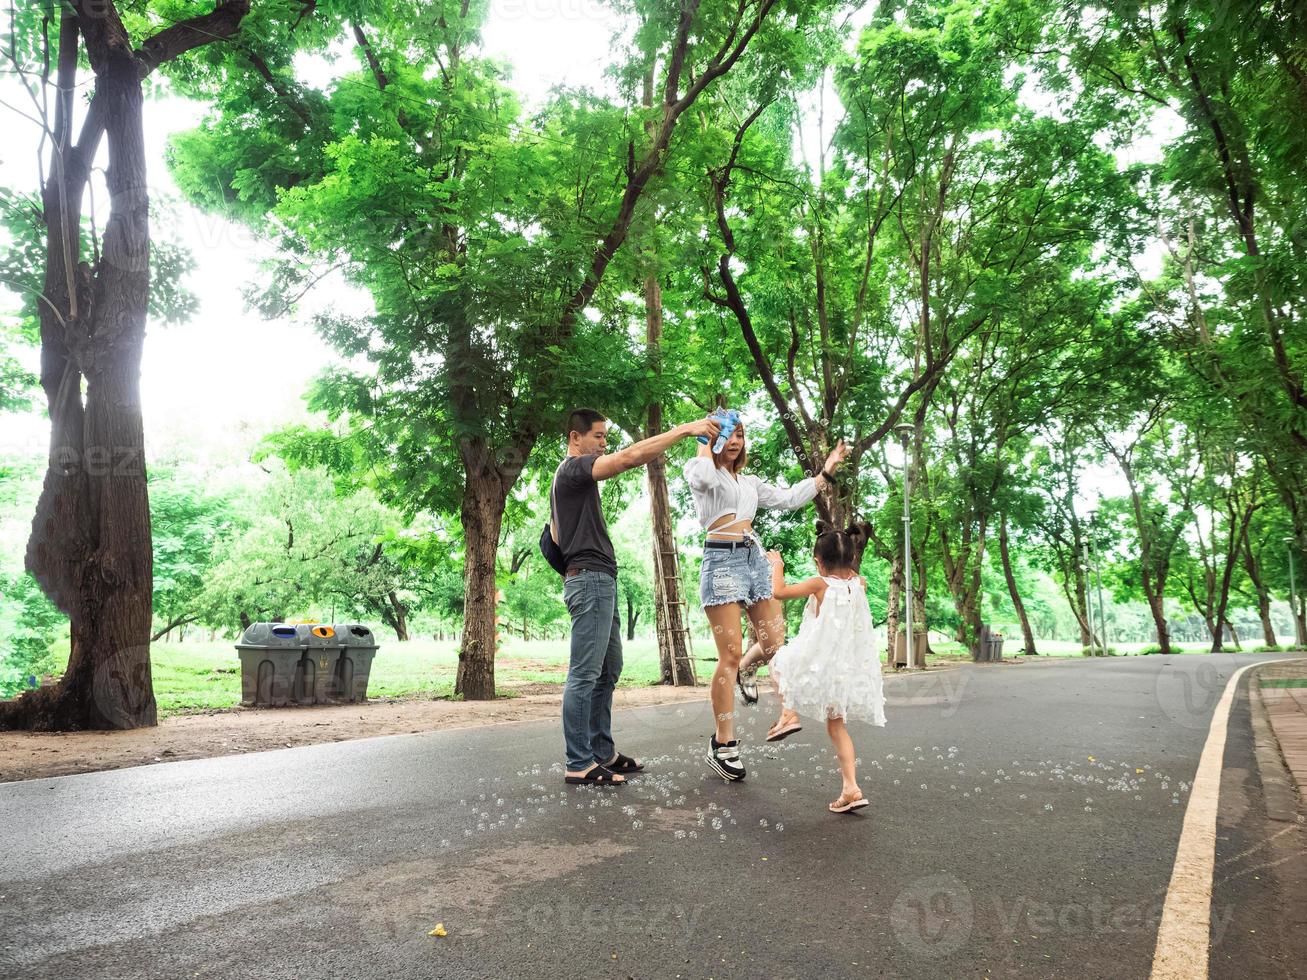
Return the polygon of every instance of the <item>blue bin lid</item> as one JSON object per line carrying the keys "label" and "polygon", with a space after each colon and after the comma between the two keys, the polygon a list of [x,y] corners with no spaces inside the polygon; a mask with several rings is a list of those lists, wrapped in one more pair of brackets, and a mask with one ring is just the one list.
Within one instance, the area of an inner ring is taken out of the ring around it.
{"label": "blue bin lid", "polygon": [[259,622],[251,624],[244,632],[240,640],[236,645],[236,649],[294,649],[301,646],[297,628],[291,624]]}

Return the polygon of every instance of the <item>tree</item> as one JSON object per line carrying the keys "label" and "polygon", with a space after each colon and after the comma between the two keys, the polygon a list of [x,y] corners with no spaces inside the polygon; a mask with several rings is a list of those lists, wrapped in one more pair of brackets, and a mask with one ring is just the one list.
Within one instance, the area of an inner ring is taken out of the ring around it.
{"label": "tree", "polygon": [[505,585],[503,607],[509,615],[505,624],[507,629],[519,629],[524,643],[530,640],[533,624],[539,636],[566,616],[566,608],[558,597],[557,582],[551,568],[528,567],[513,576]]}
{"label": "tree", "polygon": [[[177,145],[179,174],[194,199],[241,198],[239,210],[260,225],[287,228],[286,245],[297,258],[340,266],[353,281],[371,291],[378,313],[363,323],[339,318],[324,323],[324,332],[346,353],[370,353],[374,376],[340,376],[319,387],[319,403],[375,436],[369,457],[398,468],[406,505],[442,510],[455,506],[465,530],[465,614],[456,690],[469,699],[493,698],[496,551],[506,504],[541,436],[577,401],[629,398],[636,381],[628,341],[610,325],[592,323],[588,315],[645,194],[663,171],[681,121],[705,90],[734,67],[755,40],[776,45],[793,28],[803,4],[782,14],[775,1],[648,6],[636,40],[643,72],[659,65],[652,127],[632,126],[623,107],[581,91],[561,93],[536,120],[523,121],[495,66],[474,54],[484,8],[388,1],[355,11],[351,5],[318,3],[305,45],[328,46],[348,40],[361,66],[310,99],[292,82],[291,50],[261,71],[241,50],[229,50],[199,86],[218,100],[218,112],[205,128]],[[249,112],[289,135],[302,169],[244,135]],[[314,274],[288,272],[286,295],[295,295]],[[217,174],[222,197],[186,174]],[[591,384],[596,363],[617,369]]]}
{"label": "tree", "polygon": [[1102,7],[1066,2],[1062,18],[1049,18],[1047,44],[1067,57],[1084,82],[1135,106],[1136,116],[1174,106],[1182,116],[1183,132],[1167,146],[1162,174],[1165,199],[1158,204],[1158,229],[1172,256],[1180,301],[1175,303],[1166,291],[1154,291],[1158,306],[1165,309],[1172,339],[1195,379],[1226,398],[1279,492],[1300,547],[1307,547],[1307,389],[1304,385],[1307,338],[1303,317],[1307,298],[1307,247],[1298,231],[1307,198],[1307,133],[1300,123],[1307,104],[1307,77],[1303,56],[1307,14],[1299,3],[1238,4],[1215,0],[1147,0],[1141,3]]}
{"label": "tree", "polygon": [[214,563],[214,554],[220,540],[239,532],[238,518],[228,494],[209,492],[206,488],[189,481],[177,470],[157,467],[150,475],[151,517],[151,534],[153,545],[153,587],[152,596],[155,627],[150,638],[152,642],[168,636],[173,630],[199,620],[201,616],[200,601]]}
{"label": "tree", "polygon": [[1155,400],[1133,420],[1127,435],[1115,437],[1100,430],[1099,438],[1103,447],[1115,459],[1129,487],[1129,504],[1133,521],[1131,525],[1138,548],[1138,586],[1150,607],[1162,653],[1171,653],[1164,601],[1168,593],[1173,560],[1194,514],[1193,491],[1200,472],[1193,432],[1166,414],[1166,399]]}
{"label": "tree", "polygon": [[[125,18],[113,0],[74,0],[60,8],[55,52],[51,58],[48,15],[33,6],[16,15],[10,56],[44,86],[54,85],[54,118],[47,131],[50,148],[39,208],[45,227],[44,274],[36,303],[41,342],[41,381],[51,422],[50,459],[27,550],[26,565],[43,591],[71,621],[71,651],[67,670],[57,685],[0,705],[0,726],[44,729],[137,727],[157,723],[150,673],[151,545],[139,393],[139,367],[150,292],[150,230],[143,134],[144,82],[158,67],[195,48],[235,35],[250,7],[249,0],[220,0],[209,13],[178,20],[167,19],[163,4],[139,5]],[[109,216],[100,239],[83,234],[82,204],[102,140],[108,149]],[[74,140],[78,65],[84,56],[94,77],[94,90]]]}
{"label": "tree", "polygon": [[399,536],[398,518],[364,489],[345,497],[334,494],[329,476],[323,470],[301,469],[278,474],[246,504],[249,510],[241,521],[242,529],[219,543],[198,604],[200,621],[219,629],[245,628],[253,621],[284,621],[288,616],[308,614],[323,620],[331,615],[376,616],[391,625],[400,640],[407,639],[406,617],[414,594],[409,588],[412,566],[386,554]]}

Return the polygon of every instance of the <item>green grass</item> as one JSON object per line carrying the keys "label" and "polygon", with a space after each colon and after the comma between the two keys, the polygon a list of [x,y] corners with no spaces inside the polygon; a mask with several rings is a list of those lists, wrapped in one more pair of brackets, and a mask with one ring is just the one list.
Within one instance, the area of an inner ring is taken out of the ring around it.
{"label": "green grass", "polygon": [[[240,700],[240,668],[233,641],[154,643],[151,649],[155,695],[162,716],[235,706]],[[423,696],[433,698],[453,698],[457,666],[457,643],[418,638],[404,643],[382,640],[372,669],[368,695],[378,697]],[[496,682],[500,696],[513,696],[515,689],[528,684],[561,684],[565,681],[569,641],[530,641],[507,638],[496,661]],[[620,686],[642,686],[658,682],[660,674],[656,639],[649,637],[624,642],[624,666]]]}
{"label": "green grass", "polygon": [[1262,681],[1262,688],[1307,688],[1307,678],[1269,678]]}

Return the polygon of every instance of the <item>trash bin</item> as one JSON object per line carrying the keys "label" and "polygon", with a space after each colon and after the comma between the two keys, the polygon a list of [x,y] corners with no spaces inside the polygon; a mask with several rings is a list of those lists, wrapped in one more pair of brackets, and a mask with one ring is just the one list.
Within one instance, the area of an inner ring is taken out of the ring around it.
{"label": "trash bin", "polygon": [[365,702],[372,663],[378,646],[372,631],[363,624],[334,624],[339,653],[331,695],[336,699],[348,702]]}
{"label": "trash bin", "polygon": [[242,705],[285,706],[293,695],[297,668],[304,654],[297,626],[278,623],[253,623],[245,630],[236,646],[241,662],[242,692]]}
{"label": "trash bin", "polygon": [[326,704],[331,702],[340,651],[340,643],[334,626],[325,624],[301,624],[296,627],[301,651],[301,658],[297,664],[292,696],[295,702],[302,705]]}
{"label": "trash bin", "polygon": [[991,655],[990,659],[994,661],[1001,661],[1003,658],[1003,652],[1004,638],[1002,634],[993,634],[991,638]]}

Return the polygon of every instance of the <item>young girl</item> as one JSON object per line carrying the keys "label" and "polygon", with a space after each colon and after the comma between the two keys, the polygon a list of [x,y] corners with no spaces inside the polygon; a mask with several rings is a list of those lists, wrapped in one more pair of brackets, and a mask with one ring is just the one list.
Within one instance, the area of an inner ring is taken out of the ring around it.
{"label": "young girl", "polygon": [[834,813],[847,813],[870,805],[857,785],[854,748],[844,722],[858,718],[882,727],[885,723],[883,688],[880,661],[874,648],[871,618],[863,580],[856,571],[866,533],[857,527],[837,532],[821,524],[813,553],[819,575],[794,584],[785,584],[781,554],[772,550],[766,554],[772,564],[773,596],[779,600],[808,597],[799,634],[777,652],[769,665],[786,710],[825,718],[829,735],[835,748],[843,780],[841,795],[827,807]]}

